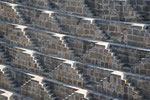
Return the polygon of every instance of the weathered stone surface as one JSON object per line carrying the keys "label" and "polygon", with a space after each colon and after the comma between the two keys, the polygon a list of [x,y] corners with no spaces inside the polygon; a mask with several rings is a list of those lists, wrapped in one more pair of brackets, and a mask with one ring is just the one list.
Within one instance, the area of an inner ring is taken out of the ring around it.
{"label": "weathered stone surface", "polygon": [[129,0],[125,1],[121,0],[6,0],[4,1],[0,1],[0,100],[76,100],[111,100],[115,99],[120,100],[150,100],[150,41],[149,28],[150,12],[150,2],[146,0]]}

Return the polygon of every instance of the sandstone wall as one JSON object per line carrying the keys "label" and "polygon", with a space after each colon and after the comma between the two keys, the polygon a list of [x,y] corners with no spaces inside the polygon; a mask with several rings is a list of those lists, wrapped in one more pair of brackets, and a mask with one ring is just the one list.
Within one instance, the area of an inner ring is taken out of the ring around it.
{"label": "sandstone wall", "polygon": [[22,0],[1,0],[0,3],[0,100],[115,100],[150,100],[150,67],[149,58],[150,53],[149,16],[149,8],[150,2],[146,0],[85,0]]}

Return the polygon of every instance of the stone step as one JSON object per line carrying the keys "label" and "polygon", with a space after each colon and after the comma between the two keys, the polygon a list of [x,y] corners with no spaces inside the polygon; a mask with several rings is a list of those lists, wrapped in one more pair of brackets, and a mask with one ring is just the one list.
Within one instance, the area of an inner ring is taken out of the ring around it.
{"label": "stone step", "polygon": [[43,86],[44,89],[48,94],[50,98],[50,99],[55,100],[56,98],[56,97],[53,92],[51,88],[50,89],[50,85],[49,87],[45,81],[43,81],[43,84],[44,88]]}
{"label": "stone step", "polygon": [[16,88],[17,86],[16,82],[14,80],[11,76],[10,72],[6,69],[4,69],[4,74],[9,82],[13,88]]}

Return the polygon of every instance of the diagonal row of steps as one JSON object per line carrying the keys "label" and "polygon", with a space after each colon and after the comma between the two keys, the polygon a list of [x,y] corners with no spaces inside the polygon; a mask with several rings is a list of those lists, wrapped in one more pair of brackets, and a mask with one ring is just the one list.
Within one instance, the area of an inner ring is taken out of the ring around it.
{"label": "diagonal row of steps", "polygon": [[87,89],[91,89],[92,88],[92,84],[89,80],[89,77],[85,75],[84,74],[82,70],[80,70],[77,66],[76,68],[76,63],[72,64],[71,63],[71,68],[73,68],[78,76],[79,76],[80,79],[82,79],[84,87],[89,88]]}
{"label": "diagonal row of steps", "polygon": [[139,10],[135,8],[137,7],[134,7],[134,6],[131,2],[130,0],[117,0],[115,1],[119,2],[120,5],[124,5],[129,8],[130,11],[133,11],[134,16],[136,17],[136,21],[145,22],[144,19],[145,19],[145,15],[144,17],[140,11],[137,11]]}
{"label": "diagonal row of steps", "polygon": [[121,62],[120,58],[117,56],[116,51],[115,53],[112,49],[108,48],[107,49],[108,51],[111,55],[117,64],[121,66],[125,66],[125,63]]}
{"label": "diagonal row of steps", "polygon": [[[38,49],[38,44],[37,46],[36,40],[32,39],[32,37],[27,33],[26,28],[26,27],[20,25],[19,27],[19,25],[15,27],[18,29],[20,29],[23,34],[26,38],[30,44]],[[25,26],[26,25],[29,23],[22,13],[19,9],[20,8],[16,5],[18,4],[10,4],[9,2],[9,4],[12,8],[14,11],[18,16]]]}
{"label": "diagonal row of steps", "polygon": [[[67,47],[67,49],[72,56],[76,59],[78,59],[80,58],[76,55],[75,54],[73,50],[70,46],[68,42],[69,42],[67,38],[66,39],[65,35],[57,35],[62,43],[65,47],[66,49]],[[61,30],[59,31],[63,32],[63,30],[60,24],[59,23],[59,19],[54,15],[49,16],[52,17],[57,24],[56,24],[59,29],[57,30]],[[50,5],[53,5],[49,0],[48,0]],[[53,6],[49,6],[51,7]]]}
{"label": "diagonal row of steps", "polygon": [[[145,52],[140,53],[142,52],[138,52],[137,51],[136,56],[139,55],[141,55],[135,59],[137,59],[137,60],[131,63],[131,61],[130,60],[134,58],[129,59],[131,58],[129,57],[133,57],[130,55],[130,52],[129,54],[125,53],[122,52],[122,55],[120,51],[119,53],[118,51],[112,48],[110,48],[114,46],[109,46],[107,49],[107,50],[111,55],[117,64],[120,65],[121,68],[126,71],[132,71],[130,70],[134,68],[138,65],[140,65],[148,59],[148,57],[147,57],[149,54]],[[121,56],[127,56],[125,58]],[[135,52],[131,53],[134,54],[134,53]],[[114,47],[116,48],[115,45]]]}
{"label": "diagonal row of steps", "polygon": [[99,32],[100,34],[101,32],[102,38],[103,36],[102,40],[110,40],[112,38],[104,31],[103,30],[100,25],[99,25],[97,21],[93,21],[95,22],[93,23],[97,30],[98,28]]}
{"label": "diagonal row of steps", "polygon": [[[138,99],[141,100],[145,100],[144,97],[144,95],[139,91],[138,87],[135,86],[128,78],[128,76],[127,76],[122,73],[115,71],[117,72],[113,71],[115,72],[111,72],[110,76],[111,74],[112,78],[115,74],[115,76],[119,76],[121,79],[121,84],[125,86],[125,90],[124,88],[125,93],[128,93],[132,91],[134,92],[131,92],[135,94],[133,95],[138,95]],[[127,98],[126,97],[126,99],[127,99]]]}
{"label": "diagonal row of steps", "polygon": [[[20,23],[24,24],[27,24],[28,23],[23,15],[17,6],[17,4],[9,4],[12,8],[13,10],[17,15],[20,19],[19,18]],[[22,23],[22,22],[23,22],[24,23]]]}
{"label": "diagonal row of steps", "polygon": [[35,50],[39,50],[40,49],[40,45],[38,44],[38,40],[34,38],[30,35],[30,31],[29,33],[26,26],[19,25],[16,25],[15,28],[19,30],[19,32],[20,30],[23,35],[27,40],[30,46],[31,45],[30,49],[31,48]]}
{"label": "diagonal row of steps", "polygon": [[73,48],[72,50],[72,47],[69,42],[69,39],[66,37],[64,37],[62,41],[62,42],[65,46],[71,53],[73,55],[74,59],[79,59],[81,58],[77,55],[76,54],[74,50]]}
{"label": "diagonal row of steps", "polygon": [[[114,0],[116,1],[112,0],[112,2],[116,2],[119,6],[120,4],[120,9],[119,8],[118,11],[115,12],[117,12],[121,14],[119,19],[122,21],[124,21],[125,20],[123,14],[122,15],[121,13],[123,12],[124,14],[123,10],[124,12],[124,6],[130,10],[131,12],[132,10],[133,15],[132,13],[133,17],[136,17],[136,20],[134,21],[144,21],[145,18],[144,17],[140,12],[141,11],[137,11],[139,10],[135,8],[133,4],[129,3],[132,1],[128,0]],[[93,15],[93,16],[97,16],[97,12],[98,14],[103,12],[99,11],[96,11],[95,13],[95,8],[93,8],[98,6],[94,4],[98,3],[102,3],[101,2],[97,0],[93,1],[91,1],[85,0],[85,4],[88,9],[89,7],[89,9]],[[120,10],[122,10],[120,12],[119,11]],[[110,7],[109,3],[108,4]]]}
{"label": "diagonal row of steps", "polygon": [[86,88],[91,89],[92,87],[92,85],[90,81],[89,80],[88,76],[84,75],[83,71],[80,70],[76,67],[74,67],[74,68],[76,72],[83,81]]}
{"label": "diagonal row of steps", "polygon": [[[98,32],[102,35],[102,39],[105,40],[110,39],[110,36],[105,32],[97,25],[96,21],[94,21],[91,19],[86,19],[92,22],[90,23],[93,24],[96,28],[96,29],[100,31]],[[59,19],[55,16],[53,16],[53,18],[57,23],[57,24],[60,28],[61,31],[63,31],[62,27],[61,26],[60,24],[59,26]],[[53,6],[53,3],[51,3],[51,0],[49,0],[50,7],[51,6]],[[85,6],[87,5],[83,5],[86,7],[87,10],[89,8]],[[90,11],[89,10],[89,12],[90,12]],[[84,20],[84,19],[83,18],[83,20]],[[80,23],[80,22],[79,21],[79,23]]]}
{"label": "diagonal row of steps", "polygon": [[0,55],[2,59],[0,59],[2,63],[5,63],[9,65],[11,62],[11,57],[7,54],[9,53],[6,53],[3,47],[0,47]]}
{"label": "diagonal row of steps", "polygon": [[[138,99],[141,100],[139,99],[144,100],[145,100],[144,97],[144,96],[137,87],[133,84],[131,83],[133,82],[129,82],[127,79],[123,79],[123,81],[124,81],[126,85],[126,89],[124,90],[129,91],[131,90],[128,90],[130,87],[133,92],[134,90],[135,94],[139,95]],[[128,86],[128,89],[127,88]]]}
{"label": "diagonal row of steps", "polygon": [[[21,84],[21,88],[25,88],[24,87],[29,85],[29,83],[32,83],[34,81],[38,81],[40,85],[44,91],[45,92],[47,93],[49,97],[48,96],[48,100],[50,99],[51,100],[56,100],[56,98],[55,94],[54,94],[52,89],[48,86],[45,80],[44,81],[42,77],[42,81],[39,77],[32,76],[32,78],[27,81],[22,85]],[[39,79],[38,80],[38,78],[39,78]]]}
{"label": "diagonal row of steps", "polygon": [[17,83],[15,81],[12,77],[10,72],[9,72],[7,68],[6,68],[4,69],[3,70],[4,74],[6,78],[9,82],[11,85],[13,89],[17,89],[18,87]]}
{"label": "diagonal row of steps", "polygon": [[25,26],[18,25],[17,27],[16,25],[16,29],[20,30],[23,34],[24,37],[25,35],[25,37],[28,41],[31,46],[33,46],[32,49],[34,46],[35,49],[39,49],[39,45],[37,44],[37,40],[33,39],[29,34],[27,31]]}
{"label": "diagonal row of steps", "polygon": [[52,89],[52,87],[48,86],[48,85],[44,79],[42,83],[43,83],[44,92],[45,90],[48,94],[50,98],[50,100],[57,100],[57,98],[54,93]]}
{"label": "diagonal row of steps", "polygon": [[[101,79],[100,82],[96,83],[97,84],[102,85],[103,84],[104,86],[105,82],[107,85],[109,83],[110,85],[111,80],[110,82],[110,78],[116,79],[113,77],[120,77],[121,81],[120,86],[123,86],[124,90],[123,88],[123,95],[124,96],[120,97],[117,95],[115,95],[121,99],[121,100],[124,99],[122,100],[126,99],[124,100],[131,98],[131,97],[129,97],[130,94],[135,96],[132,96],[137,99],[133,99],[135,100],[139,99],[137,100],[145,100],[144,97],[143,93],[141,92],[140,91],[137,86],[136,86],[129,81],[126,77],[122,76],[123,74],[119,72],[114,71],[113,73],[112,71],[110,75],[105,77],[106,78]],[[104,94],[107,94],[112,95],[112,93],[110,92],[115,91],[114,89],[111,91],[106,91],[101,90],[100,92]],[[111,90],[113,86],[114,88],[115,87],[115,84],[117,85],[117,83],[111,83],[112,85],[112,86],[111,88],[110,86]],[[109,88],[110,87],[106,87],[102,89],[107,90],[108,89],[109,90]]]}
{"label": "diagonal row of steps", "polygon": [[33,42],[29,36],[29,34],[28,36],[25,28],[26,27],[20,26],[16,26],[16,30],[17,29],[22,32],[23,35],[32,46],[33,44]]}
{"label": "diagonal row of steps", "polygon": [[[102,36],[103,37],[102,40],[110,40],[112,38],[106,33],[108,32],[103,31],[103,30],[99,24],[98,25],[97,21],[93,21],[93,23],[96,28],[97,29],[98,29]],[[85,4],[85,6],[89,11],[92,15],[93,17],[94,15],[92,11],[88,5],[88,0],[85,0],[84,6]]]}
{"label": "diagonal row of steps", "polygon": [[136,16],[138,22],[139,21],[145,22],[147,22],[143,20],[145,20],[145,15],[144,17],[140,11],[138,11],[138,8],[137,10],[135,6],[134,8],[134,4],[130,3],[133,1],[127,0],[123,0],[119,2],[123,2],[121,3],[129,7],[129,9],[130,7],[133,12],[134,12],[134,16]]}
{"label": "diagonal row of steps", "polygon": [[95,41],[91,41],[93,42],[86,40],[85,40],[82,38],[77,38],[65,37],[66,43],[68,46],[70,50],[72,50],[74,55],[76,59],[75,60],[81,61],[83,57],[84,58],[88,53],[89,51],[90,53],[91,49],[92,51],[95,46]]}
{"label": "diagonal row of steps", "polygon": [[66,49],[67,47],[67,49],[71,56],[76,57],[75,53],[74,53],[73,49],[71,49],[68,42],[66,37],[64,36],[66,35],[59,35],[59,37],[58,35],[59,39],[64,46]]}
{"label": "diagonal row of steps", "polygon": [[[26,40],[27,38],[30,44],[31,42],[31,45],[35,47],[37,50],[39,46],[36,42],[36,40],[32,39],[33,38],[29,35],[27,33],[25,29],[27,28],[22,26],[17,26],[16,28],[22,29],[21,30],[23,34],[26,38]],[[36,66],[36,67],[45,72],[46,70],[40,63],[40,62],[37,56],[33,54],[33,55],[30,56],[32,57],[34,62],[35,62]],[[16,12],[19,17],[23,20],[24,24],[27,24],[28,23],[21,12],[19,11],[21,10],[16,9],[18,8],[12,5],[12,10],[13,8],[15,13]]]}
{"label": "diagonal row of steps", "polygon": [[[33,45],[38,48],[38,44],[37,46],[36,43],[37,45],[36,40],[32,39],[32,37],[27,34],[24,27],[17,26],[19,27],[16,28],[21,28],[21,30],[26,38],[27,38],[29,42]],[[70,49],[68,42],[67,44],[68,41],[64,38],[60,37],[60,39],[62,42],[62,44],[64,44],[66,48],[70,51],[71,54],[78,58],[78,57],[74,55],[73,50],[71,50],[71,47]],[[32,56],[34,61],[36,62],[34,63],[37,63],[38,68],[39,68],[44,71],[46,70],[41,66],[41,65],[38,60],[37,57]],[[25,21],[25,19],[21,13],[18,12],[20,11],[16,9],[13,11],[16,11],[19,16]],[[55,17],[53,18],[57,21]]]}
{"label": "diagonal row of steps", "polygon": [[41,64],[40,60],[36,54],[31,54],[31,56],[34,62],[36,67],[42,71],[45,72],[47,71],[45,67]]}
{"label": "diagonal row of steps", "polygon": [[58,71],[56,70],[61,69],[61,67],[70,66],[75,72],[77,76],[78,74],[79,79],[81,79],[83,83],[83,85],[86,89],[87,88],[91,89],[92,85],[93,84],[89,81],[89,77],[85,75],[84,75],[83,71],[81,71],[77,66],[76,68],[76,64],[74,62],[67,60],[65,61],[56,67],[55,68],[52,72],[54,75],[55,71]]}

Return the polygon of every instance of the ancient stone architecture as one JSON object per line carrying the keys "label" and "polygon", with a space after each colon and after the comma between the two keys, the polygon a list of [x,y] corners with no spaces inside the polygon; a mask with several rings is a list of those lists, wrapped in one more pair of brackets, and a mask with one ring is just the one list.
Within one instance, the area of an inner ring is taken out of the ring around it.
{"label": "ancient stone architecture", "polygon": [[150,100],[150,23],[150,0],[0,0],[0,100]]}

